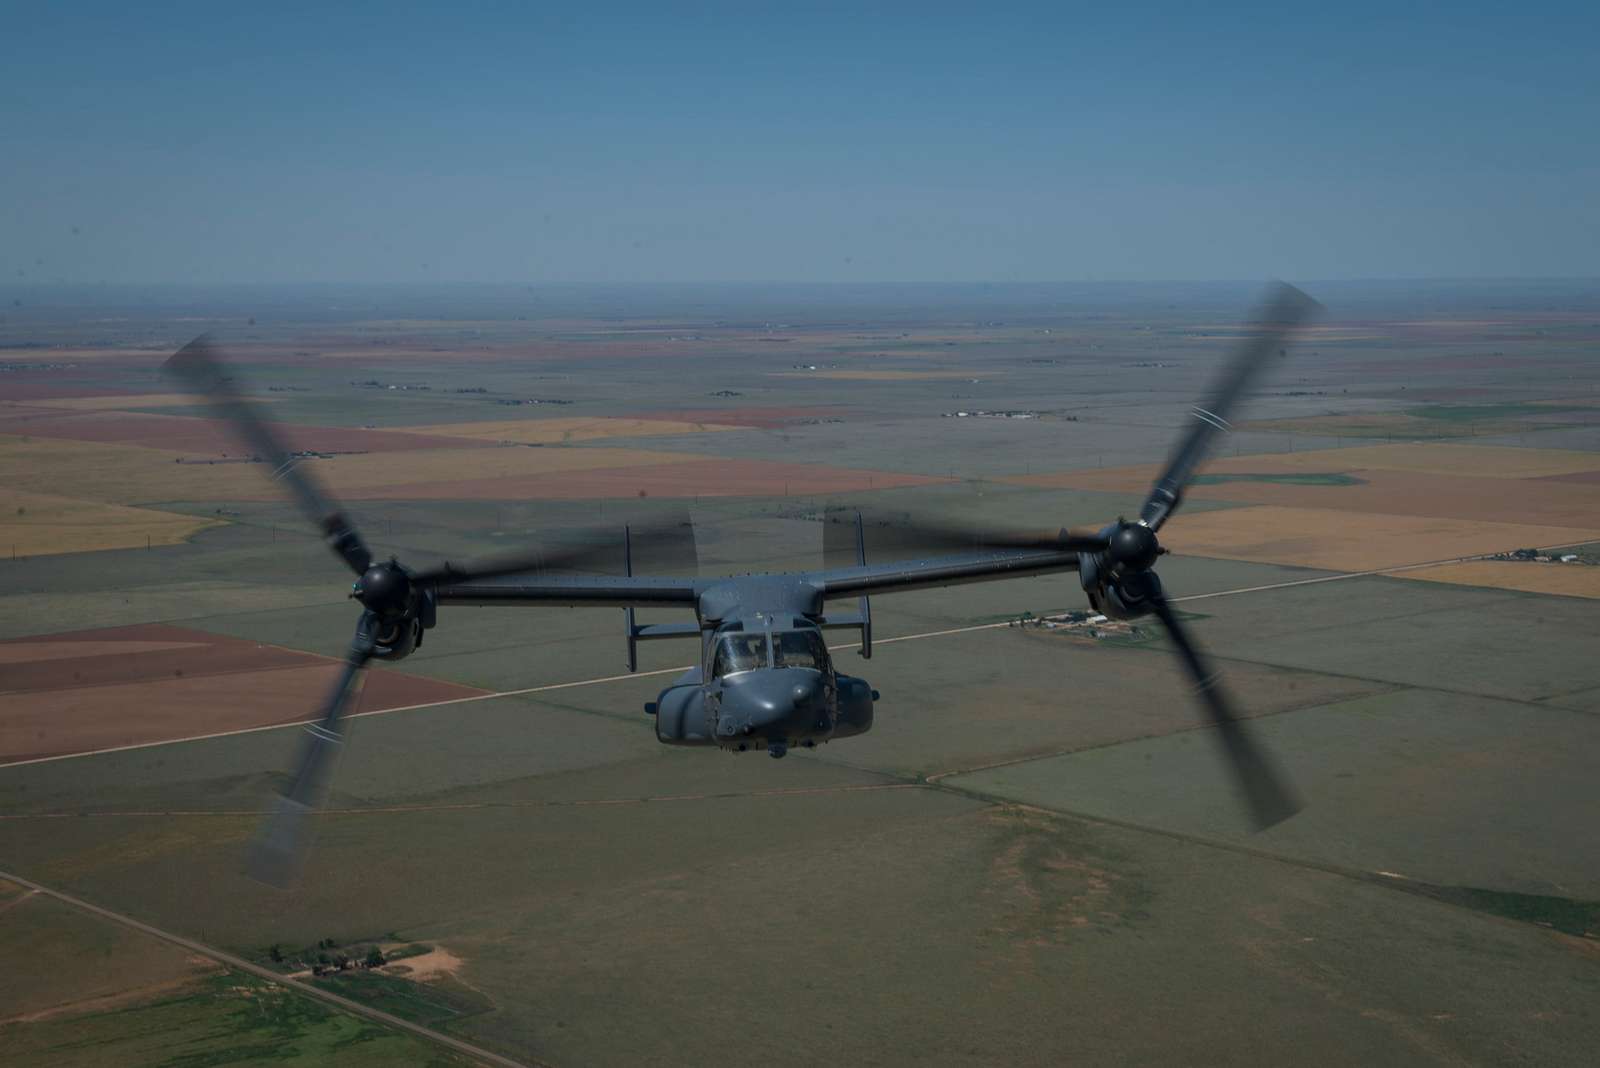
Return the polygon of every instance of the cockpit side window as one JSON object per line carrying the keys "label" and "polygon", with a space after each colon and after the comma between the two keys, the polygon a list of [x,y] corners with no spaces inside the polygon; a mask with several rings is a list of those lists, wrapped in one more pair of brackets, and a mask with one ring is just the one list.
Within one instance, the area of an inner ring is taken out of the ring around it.
{"label": "cockpit side window", "polygon": [[732,634],[723,638],[717,648],[713,663],[713,677],[721,677],[728,674],[766,667],[768,658],[766,633],[745,634]]}
{"label": "cockpit side window", "polygon": [[813,630],[798,630],[773,634],[774,650],[774,667],[805,668],[825,671],[829,662],[826,646],[820,634]]}

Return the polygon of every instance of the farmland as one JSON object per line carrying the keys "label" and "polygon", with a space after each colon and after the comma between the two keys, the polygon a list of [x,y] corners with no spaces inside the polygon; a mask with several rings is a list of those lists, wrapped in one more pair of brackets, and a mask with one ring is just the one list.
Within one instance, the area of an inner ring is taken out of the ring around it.
{"label": "farmland", "polygon": [[[1592,565],[1455,558],[1600,539],[1600,428],[1582,417],[1600,380],[1587,305],[1550,312],[1551,296],[1465,292],[1445,311],[1333,287],[1328,321],[1275,372],[1168,528],[1161,578],[1308,804],[1295,819],[1252,835],[1160,629],[1112,641],[1012,622],[1084,605],[1071,575],[875,598],[876,655],[863,662],[839,633],[836,661],[883,692],[873,732],[779,760],[660,747],[641,708],[694,653],[690,642],[644,644],[638,676],[623,673],[620,611],[447,608],[413,657],[371,670],[303,883],[287,894],[244,877],[241,860],[352,630],[347,573],[210,415],[172,396],[157,367],[189,334],[191,309],[17,311],[0,337],[51,347],[37,368],[0,377],[0,488],[29,510],[60,500],[60,522],[9,567],[0,635],[0,868],[270,969],[272,946],[428,944],[448,970],[335,975],[325,986],[505,1056],[545,1064],[1301,1062],[1310,1048],[1334,1062],[1582,1063],[1600,1036],[1600,863],[1582,837],[1600,809],[1590,765],[1600,734]],[[1245,293],[1008,292],[891,303],[867,293],[833,306],[733,292],[714,316],[647,289],[630,306],[531,307],[519,293],[487,293],[443,319],[397,305],[276,317],[219,305],[219,337],[380,553],[418,564],[689,513],[701,571],[739,573],[821,563],[820,509],[831,503],[1020,527],[1089,526],[1134,513],[1193,400],[1233,340]],[[1,1061],[119,1065],[249,1055],[446,1064],[457,1054],[0,882]],[[1028,420],[946,420],[954,408],[1044,412]],[[72,508],[103,541],[68,541]]]}

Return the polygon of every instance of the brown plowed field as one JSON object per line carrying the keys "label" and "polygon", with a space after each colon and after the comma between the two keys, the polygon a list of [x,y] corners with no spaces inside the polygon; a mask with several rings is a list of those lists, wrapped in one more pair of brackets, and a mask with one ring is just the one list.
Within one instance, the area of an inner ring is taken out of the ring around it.
{"label": "brown plowed field", "polygon": [[1576,472],[1568,474],[1545,476],[1538,480],[1557,484],[1568,484],[1592,486],[1600,486],[1600,470]]}
{"label": "brown plowed field", "polygon": [[[151,624],[0,641],[5,714],[0,719],[0,763],[294,722],[312,717],[340,668],[329,658],[165,624]],[[485,691],[405,674],[379,666],[369,671],[353,711],[372,711],[476,695]]]}

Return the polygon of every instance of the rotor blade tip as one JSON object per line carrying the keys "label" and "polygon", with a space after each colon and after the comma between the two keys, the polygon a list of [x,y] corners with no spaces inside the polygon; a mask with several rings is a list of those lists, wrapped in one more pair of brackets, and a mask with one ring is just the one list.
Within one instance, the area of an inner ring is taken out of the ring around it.
{"label": "rotor blade tip", "polygon": [[1299,800],[1291,796],[1284,796],[1275,799],[1270,805],[1257,807],[1253,814],[1254,818],[1254,831],[1260,833],[1288,820],[1303,810],[1304,806]]}
{"label": "rotor blade tip", "polygon": [[1283,319],[1298,319],[1309,318],[1319,315],[1326,310],[1324,305],[1293,284],[1277,279],[1269,289],[1269,295],[1265,303]]}
{"label": "rotor blade tip", "polygon": [[306,836],[310,807],[287,797],[280,796],[271,815],[266,820],[251,847],[246,866],[246,874],[254,880],[279,889],[290,889],[297,883],[304,864],[307,849]]}
{"label": "rotor blade tip", "polygon": [[216,359],[212,344],[213,334],[208,331],[195,337],[172,354],[161,366],[162,372],[187,374],[191,375],[198,371],[214,371]]}

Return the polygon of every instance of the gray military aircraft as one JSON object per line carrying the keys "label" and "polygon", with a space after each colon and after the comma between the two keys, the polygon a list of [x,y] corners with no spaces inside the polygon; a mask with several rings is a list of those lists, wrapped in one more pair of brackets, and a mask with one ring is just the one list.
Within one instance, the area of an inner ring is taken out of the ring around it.
{"label": "gray military aircraft", "polygon": [[[591,548],[532,552],[427,568],[376,560],[352,524],[299,457],[292,455],[203,335],[177,352],[165,367],[206,398],[280,482],[357,578],[349,595],[363,607],[341,674],[308,732],[291,784],[267,820],[252,852],[251,873],[280,886],[291,882],[304,856],[306,817],[324,796],[335,756],[342,743],[341,718],[360,674],[370,660],[397,660],[411,653],[437,624],[440,605],[623,607],[629,671],[634,671],[639,640],[699,637],[701,659],[646,706],[662,743],[772,754],[864,733],[872,727],[877,693],[864,680],[838,671],[822,635],[827,629],[858,629],[862,657],[873,653],[869,596],[1075,570],[1093,609],[1116,619],[1159,618],[1195,687],[1258,827],[1270,826],[1297,812],[1299,804],[1284,777],[1233,714],[1218,680],[1173,610],[1152,567],[1165,551],[1157,537],[1234,410],[1289,339],[1320,307],[1293,286],[1279,285],[1272,293],[1168,462],[1135,521],[1121,519],[1094,533],[1062,531],[1040,536],[924,525],[920,537],[959,550],[891,562],[868,563],[861,514],[853,516],[854,564],[786,573],[712,577],[665,577],[633,573],[632,534],[625,534],[622,575],[565,574],[594,560]],[[638,624],[635,608],[668,606],[694,611],[694,623]]]}

